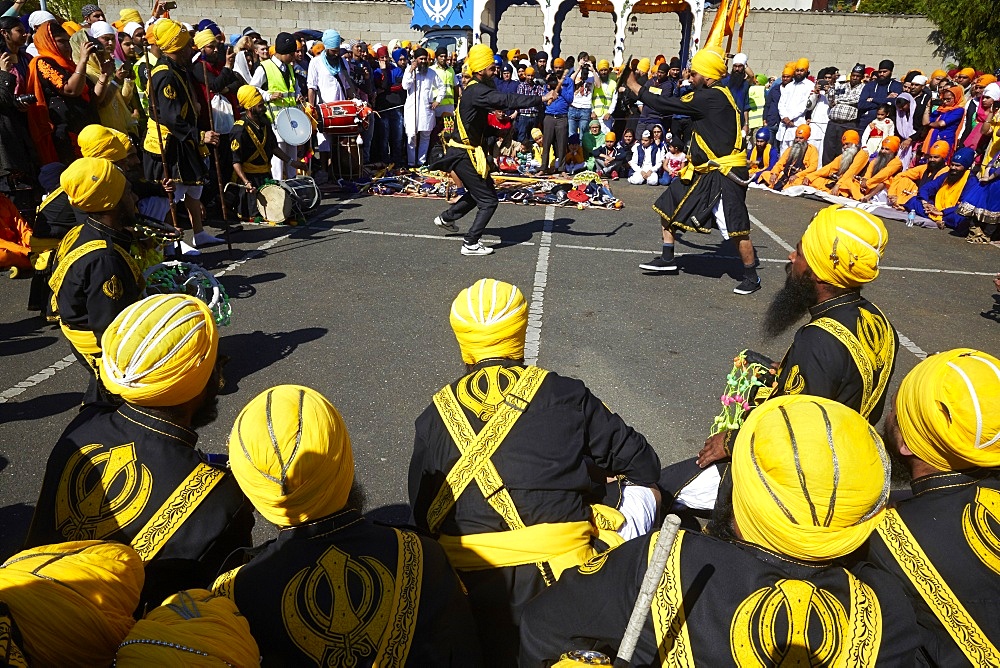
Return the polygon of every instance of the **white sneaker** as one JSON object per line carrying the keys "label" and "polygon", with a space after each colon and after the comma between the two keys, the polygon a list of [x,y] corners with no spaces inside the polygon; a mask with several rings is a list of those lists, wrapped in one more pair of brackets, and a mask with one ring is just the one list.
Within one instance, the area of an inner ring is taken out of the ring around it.
{"label": "white sneaker", "polygon": [[196,248],[189,245],[185,242],[181,240],[180,245],[182,254],[186,256],[195,256],[200,255],[200,251]]}
{"label": "white sneaker", "polygon": [[224,240],[216,237],[203,230],[193,236],[194,247],[202,247],[214,244],[219,244],[224,242]]}
{"label": "white sneaker", "polygon": [[461,251],[462,255],[469,256],[483,256],[491,254],[494,252],[493,248],[484,246],[481,242],[477,242],[476,244],[471,246],[463,243],[463,246]]}
{"label": "white sneaker", "polygon": [[441,216],[437,216],[434,220],[434,224],[438,227],[450,233],[456,233],[459,231],[457,226],[452,222],[448,222],[444,220]]}

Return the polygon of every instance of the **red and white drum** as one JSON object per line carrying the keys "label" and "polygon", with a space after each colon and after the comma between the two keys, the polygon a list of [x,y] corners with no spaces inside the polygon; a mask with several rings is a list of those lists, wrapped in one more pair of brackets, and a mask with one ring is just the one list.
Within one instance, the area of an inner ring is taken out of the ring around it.
{"label": "red and white drum", "polygon": [[354,100],[344,100],[344,101],[325,103],[318,105],[320,125],[320,130],[330,135],[358,135],[363,127],[363,122],[367,115],[368,109],[365,103]]}

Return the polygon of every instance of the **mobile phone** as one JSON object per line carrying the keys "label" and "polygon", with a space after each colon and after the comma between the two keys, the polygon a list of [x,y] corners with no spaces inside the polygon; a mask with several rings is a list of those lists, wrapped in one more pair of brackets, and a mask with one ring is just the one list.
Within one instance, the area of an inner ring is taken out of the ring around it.
{"label": "mobile phone", "polygon": [[163,3],[163,9],[167,11],[169,11],[177,8],[177,3],[173,1],[170,1]]}

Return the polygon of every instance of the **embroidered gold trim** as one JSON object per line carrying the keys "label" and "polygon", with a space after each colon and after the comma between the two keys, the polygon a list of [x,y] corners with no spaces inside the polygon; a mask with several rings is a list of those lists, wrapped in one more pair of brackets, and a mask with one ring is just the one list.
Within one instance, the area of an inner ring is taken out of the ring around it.
{"label": "embroidered gold trim", "polygon": [[240,566],[219,575],[211,585],[211,589],[216,595],[224,597],[235,602],[235,581],[238,571],[244,566]]}
{"label": "embroidered gold trim", "polygon": [[398,540],[397,566],[392,606],[392,617],[380,641],[373,668],[400,668],[405,665],[413,640],[419,609],[419,602],[421,594],[423,565],[422,548],[419,537],[413,533],[394,529]]}
{"label": "embroidered gold trim", "polygon": [[[682,530],[677,535],[669,553],[667,563],[651,604],[651,614],[661,665],[682,668],[694,668],[695,664],[683,604],[683,592],[680,567],[682,545],[685,534]],[[650,539],[647,561],[651,558],[658,532],[652,535]]]}

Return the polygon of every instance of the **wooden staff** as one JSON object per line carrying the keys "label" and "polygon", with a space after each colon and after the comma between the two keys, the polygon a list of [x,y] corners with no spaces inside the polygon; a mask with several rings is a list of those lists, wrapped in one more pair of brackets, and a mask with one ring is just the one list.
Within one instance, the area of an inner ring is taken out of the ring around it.
{"label": "wooden staff", "polygon": [[[222,181],[222,177],[221,166],[219,160],[218,144],[210,145],[215,161],[216,174],[219,191],[219,202],[222,213],[224,225],[228,257],[232,260],[232,251],[231,238],[226,204],[225,199],[224,185]],[[209,116],[210,131],[215,133],[213,111],[210,98],[211,93],[208,87],[208,77],[207,64],[202,56],[203,74],[206,92],[206,98],[209,104],[208,116]]]}
{"label": "wooden staff", "polygon": [[[147,57],[148,53],[147,47],[141,45],[141,53],[150,69],[146,87],[151,115],[155,125],[164,181],[171,180],[169,169],[165,157],[165,150],[161,127],[159,121],[159,116],[156,104],[156,96],[152,86],[152,73],[153,67],[149,62]],[[176,206],[172,189],[166,191],[173,227],[180,233],[178,222]],[[176,255],[181,256],[180,241],[176,241],[175,246]]]}

